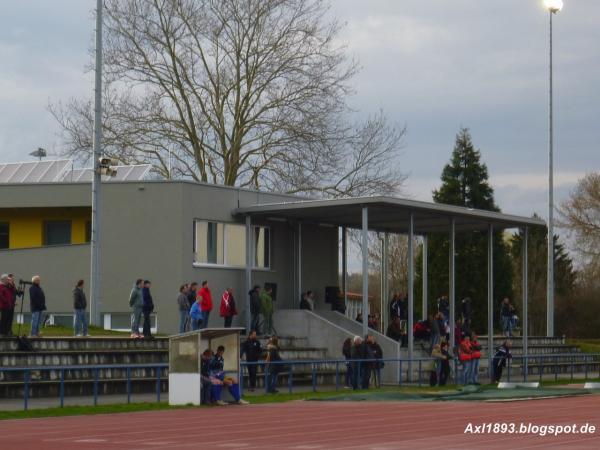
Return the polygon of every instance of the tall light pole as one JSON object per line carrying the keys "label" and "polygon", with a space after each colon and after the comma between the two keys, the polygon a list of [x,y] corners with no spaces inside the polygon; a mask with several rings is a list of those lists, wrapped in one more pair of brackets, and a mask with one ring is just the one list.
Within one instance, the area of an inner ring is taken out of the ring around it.
{"label": "tall light pole", "polygon": [[548,161],[549,181],[548,204],[547,267],[547,336],[554,336],[554,253],[553,230],[554,226],[553,219],[554,206],[553,195],[553,51],[552,47],[553,35],[552,25],[553,15],[560,11],[563,6],[563,0],[544,0],[544,3],[549,12],[549,134]]}
{"label": "tall light pole", "polygon": [[97,0],[96,16],[95,55],[95,86],[93,152],[92,204],[91,231],[91,265],[90,288],[90,322],[97,326],[102,326],[101,306],[100,275],[100,214],[101,166],[102,150],[101,145],[102,135],[102,16],[103,0]]}

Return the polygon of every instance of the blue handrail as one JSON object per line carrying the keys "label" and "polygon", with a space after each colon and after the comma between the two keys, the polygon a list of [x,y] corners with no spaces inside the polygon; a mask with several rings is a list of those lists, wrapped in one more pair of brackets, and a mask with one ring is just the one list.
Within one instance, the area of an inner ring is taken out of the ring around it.
{"label": "blue handrail", "polygon": [[[410,380],[410,373],[403,380],[403,367],[418,366],[418,386],[423,383],[422,373],[425,369],[425,363],[439,361],[435,357],[420,357],[411,359],[405,358],[357,359],[288,360],[267,362],[262,360],[258,361],[239,361],[242,376],[244,367],[255,366],[264,367],[265,390],[268,386],[270,368],[277,366],[287,366],[287,384],[288,392],[292,393],[294,388],[294,374],[298,374],[298,367],[309,367],[310,386],[313,391],[317,391],[319,369],[328,365],[335,374],[335,390],[339,390],[341,385],[340,378],[342,373],[341,364],[345,365],[348,370],[356,370],[359,374],[366,364],[374,364],[370,367],[377,372],[381,371],[380,363],[390,363],[397,364],[398,375],[397,385],[401,386],[405,382]],[[132,372],[137,369],[156,369],[156,401],[160,403],[163,377],[169,367],[169,363],[154,363],[150,364],[67,365],[12,367],[0,367],[0,373],[23,372],[23,409],[27,410],[30,405],[32,378],[32,372],[44,372],[57,371],[59,375],[59,406],[64,407],[65,391],[65,375],[67,371],[81,371],[88,370],[92,372],[92,378],[84,380],[93,382],[93,404],[97,405],[98,401],[100,377],[99,372],[104,369],[120,369],[126,372],[127,403],[131,403],[132,391]],[[581,374],[586,378],[600,378],[600,353],[561,353],[542,355],[514,355],[508,359],[506,378],[510,381],[513,377],[515,364],[521,363],[523,382],[527,379],[529,369],[534,375],[536,364],[539,380],[543,381],[543,374],[554,375],[553,379],[558,380],[559,367],[564,367],[564,372],[573,380],[575,373],[575,366],[582,366]],[[453,371],[453,380],[459,380],[458,371],[464,366],[455,358],[450,361]],[[239,376],[240,390],[243,391],[244,377]],[[597,371],[590,367],[593,363],[599,366]],[[376,373],[376,379],[380,381],[380,373]],[[546,366],[551,371],[544,371]]]}

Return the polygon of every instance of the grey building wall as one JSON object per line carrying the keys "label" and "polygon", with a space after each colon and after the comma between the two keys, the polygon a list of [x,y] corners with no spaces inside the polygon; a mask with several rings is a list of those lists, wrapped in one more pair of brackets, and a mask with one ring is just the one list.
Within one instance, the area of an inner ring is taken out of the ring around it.
{"label": "grey building wall", "polygon": [[[101,280],[103,312],[127,312],[129,293],[135,278],[150,279],[158,317],[159,332],[174,333],[178,325],[178,311],[176,301],[179,287],[183,282],[208,280],[212,291],[214,306],[210,321],[212,326],[222,325],[218,310],[222,292],[228,287],[234,288],[239,315],[233,325],[245,325],[245,270],[241,268],[211,267],[195,267],[193,263],[193,224],[195,219],[243,223],[243,218],[231,216],[236,207],[265,203],[288,201],[294,197],[191,182],[114,182],[104,184],[102,192]],[[70,312],[72,308],[71,291],[76,280],[82,278],[89,284],[90,262],[89,245],[71,245],[19,250],[0,250],[0,271],[12,272],[25,279],[36,273],[42,276],[50,312]],[[298,302],[295,233],[297,225],[274,221],[257,223],[271,227],[271,266],[269,270],[252,270],[253,284],[278,283],[277,309],[291,308]],[[302,288],[313,289],[322,299],[325,286],[337,284],[338,272],[337,228],[303,225],[302,230]],[[90,184],[4,185],[0,208],[89,206],[91,201]]]}

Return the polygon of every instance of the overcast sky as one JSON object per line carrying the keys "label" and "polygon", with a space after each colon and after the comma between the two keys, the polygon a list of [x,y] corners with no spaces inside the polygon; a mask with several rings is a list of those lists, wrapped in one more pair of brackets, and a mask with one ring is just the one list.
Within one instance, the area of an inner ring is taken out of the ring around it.
{"label": "overcast sky", "polygon": [[[475,144],[488,167],[498,203],[504,212],[531,215],[534,211],[546,217],[547,176],[548,17],[541,0],[333,0],[332,11],[346,26],[340,38],[347,43],[349,52],[360,60],[362,70],[354,81],[356,94],[351,100],[352,106],[366,114],[383,109],[394,123],[408,127],[399,172],[410,173],[405,192],[417,199],[431,200],[431,190],[439,184],[439,175],[451,152],[459,126],[470,127]],[[93,79],[84,69],[90,60],[89,51],[93,33],[93,0],[0,0],[0,153],[2,162],[29,160],[28,154],[39,146],[58,151],[57,127],[47,110],[48,103],[92,94]],[[565,8],[555,18],[555,179],[557,200],[564,199],[576,181],[588,171],[600,169],[600,0],[565,0]]]}

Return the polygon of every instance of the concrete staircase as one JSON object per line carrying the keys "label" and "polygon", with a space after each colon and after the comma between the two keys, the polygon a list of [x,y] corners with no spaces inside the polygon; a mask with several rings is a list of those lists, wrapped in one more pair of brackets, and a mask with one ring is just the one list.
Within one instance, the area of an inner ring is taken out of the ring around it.
{"label": "concrete staircase", "polygon": [[[279,336],[280,355],[283,360],[294,361],[307,361],[307,363],[295,365],[291,368],[292,382],[294,387],[305,386],[311,386],[313,379],[313,372],[317,386],[329,385],[328,386],[336,385],[336,363],[311,364],[308,361],[332,359],[337,359],[340,355],[328,355],[328,350],[324,347],[310,346],[308,337]],[[278,386],[283,389],[287,387],[290,380],[290,370],[285,370],[278,375]],[[258,369],[257,380],[257,388],[264,389],[265,385],[265,377],[264,366],[260,365]],[[249,378],[246,370],[244,370],[243,377],[243,384],[244,388],[248,388],[249,384]],[[339,364],[340,382],[343,383],[343,376],[345,369],[345,365]],[[261,344],[264,350],[264,356],[266,356],[267,338],[260,338]],[[242,342],[246,338],[242,337]]]}
{"label": "concrete staircase", "polygon": [[[101,367],[96,370],[85,366],[105,366],[168,363],[168,338],[158,338],[151,340],[135,340],[123,337],[95,337],[85,338],[63,337],[30,338],[34,352],[19,352],[16,339],[0,339],[0,368],[30,368],[29,391],[30,398],[59,396],[61,369],[35,370],[43,366],[71,366],[64,370],[64,392],[65,396],[89,395],[93,393],[94,379],[98,379],[98,394],[121,394],[127,392],[127,369],[112,367]],[[167,370],[162,370],[159,375],[156,368],[138,368],[130,369],[131,393],[156,392],[157,378],[160,374],[161,391],[167,391]],[[22,398],[24,393],[25,371],[4,371],[0,370],[0,398]]]}

